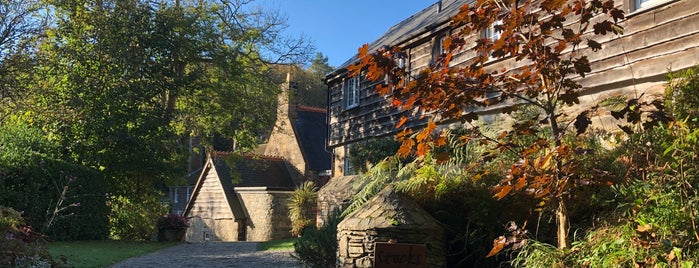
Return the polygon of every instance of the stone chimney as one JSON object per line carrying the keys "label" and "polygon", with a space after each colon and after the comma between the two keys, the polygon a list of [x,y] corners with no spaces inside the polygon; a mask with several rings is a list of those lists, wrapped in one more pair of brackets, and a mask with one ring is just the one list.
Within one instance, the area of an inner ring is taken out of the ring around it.
{"label": "stone chimney", "polygon": [[189,141],[188,169],[187,170],[189,174],[199,169],[203,166],[205,159],[205,154],[203,146],[201,146],[201,141],[200,137],[190,136]]}

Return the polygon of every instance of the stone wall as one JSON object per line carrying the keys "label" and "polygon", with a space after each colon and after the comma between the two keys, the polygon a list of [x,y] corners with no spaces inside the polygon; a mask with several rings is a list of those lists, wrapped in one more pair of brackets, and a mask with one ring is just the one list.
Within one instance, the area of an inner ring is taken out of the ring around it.
{"label": "stone wall", "polygon": [[239,226],[242,227],[239,223],[232,219],[213,219],[209,218],[205,219],[200,217],[189,218],[189,226],[185,234],[185,241],[192,243],[220,241],[240,241],[239,230]]}
{"label": "stone wall", "polygon": [[288,217],[288,209],[285,203],[292,193],[292,191],[271,191],[258,189],[258,187],[236,187],[235,190],[241,201],[247,217],[246,236],[246,241],[267,241],[288,238],[290,237],[291,223]]}
{"label": "stone wall", "polygon": [[338,240],[337,267],[358,268],[370,268],[374,266],[375,252],[375,242],[390,242],[410,244],[422,244],[427,248],[426,265],[423,267],[446,267],[445,248],[445,242],[442,232],[435,232],[431,230],[401,229],[399,228],[382,228],[378,229],[358,230],[338,230]]}
{"label": "stone wall", "polygon": [[381,191],[356,211],[346,217],[337,227],[338,248],[337,255],[337,267],[360,268],[371,268],[374,264],[376,242],[387,242],[405,244],[418,244],[428,249],[424,258],[424,267],[446,267],[446,245],[443,228],[435,219],[411,200],[399,193],[390,186]]}
{"label": "stone wall", "polygon": [[364,186],[366,182],[361,181],[357,175],[336,177],[329,180],[329,182],[320,189],[318,193],[318,202],[317,200],[318,212],[316,218],[316,223],[318,227],[324,225],[330,214],[336,209],[342,211],[349,205],[351,198],[357,194]]}

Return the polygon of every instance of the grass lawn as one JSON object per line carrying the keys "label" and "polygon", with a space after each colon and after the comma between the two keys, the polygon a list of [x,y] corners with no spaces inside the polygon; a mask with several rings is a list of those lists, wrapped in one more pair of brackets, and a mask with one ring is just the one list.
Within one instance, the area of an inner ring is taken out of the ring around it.
{"label": "grass lawn", "polygon": [[54,258],[59,259],[61,255],[65,256],[68,260],[68,264],[72,267],[79,268],[86,267],[106,267],[117,262],[128,258],[145,254],[160,249],[176,245],[180,243],[137,242],[119,241],[104,240],[106,241],[81,241],[59,242],[52,242],[48,244],[48,251]]}
{"label": "grass lawn", "polygon": [[273,250],[294,250],[293,243],[298,239],[296,238],[287,238],[289,239],[277,240],[273,241],[261,242],[258,245],[258,249],[262,251]]}

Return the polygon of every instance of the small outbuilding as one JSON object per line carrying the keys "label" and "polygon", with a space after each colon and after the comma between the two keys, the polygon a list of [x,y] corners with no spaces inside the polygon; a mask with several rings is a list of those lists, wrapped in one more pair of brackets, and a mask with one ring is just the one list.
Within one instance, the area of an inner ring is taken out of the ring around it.
{"label": "small outbuilding", "polygon": [[290,237],[291,222],[288,218],[288,209],[286,203],[302,176],[297,170],[282,158],[266,156],[213,152],[208,158],[194,187],[191,198],[185,207],[184,216],[188,219],[190,224],[185,236],[186,242],[229,241],[266,241]]}
{"label": "small outbuilding", "polygon": [[367,268],[376,267],[446,267],[446,259],[444,230],[440,223],[427,212],[411,200],[396,191],[390,186],[384,189],[355,212],[347,216],[337,227],[338,246],[337,259],[337,267]]}

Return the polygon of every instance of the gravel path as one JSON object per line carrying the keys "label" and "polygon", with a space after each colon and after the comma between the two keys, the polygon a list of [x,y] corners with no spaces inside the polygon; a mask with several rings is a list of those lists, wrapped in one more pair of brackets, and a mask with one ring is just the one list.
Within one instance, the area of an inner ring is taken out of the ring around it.
{"label": "gravel path", "polygon": [[290,256],[291,251],[257,251],[257,242],[211,242],[207,243],[185,244],[179,245],[164,249],[141,256],[128,259],[111,266],[113,268],[186,267],[188,268],[199,267],[254,267],[258,268],[271,267],[302,267],[299,263]]}

